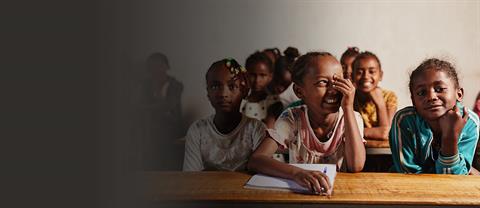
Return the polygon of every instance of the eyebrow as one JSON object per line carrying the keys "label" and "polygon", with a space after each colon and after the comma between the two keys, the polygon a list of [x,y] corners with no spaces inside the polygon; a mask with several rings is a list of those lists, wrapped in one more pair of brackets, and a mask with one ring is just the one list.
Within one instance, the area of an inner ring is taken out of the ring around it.
{"label": "eyebrow", "polygon": [[[441,80],[437,80],[433,82],[432,85],[447,84],[443,81]],[[416,87],[414,88],[417,88],[427,86],[427,85],[426,83],[422,83],[414,86]]]}

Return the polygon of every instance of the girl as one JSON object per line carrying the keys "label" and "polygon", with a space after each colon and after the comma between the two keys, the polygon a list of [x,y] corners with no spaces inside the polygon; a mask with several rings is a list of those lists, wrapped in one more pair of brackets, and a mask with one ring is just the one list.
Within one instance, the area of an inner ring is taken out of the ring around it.
{"label": "girl", "polygon": [[479,118],[475,113],[465,107],[461,103],[464,93],[463,88],[460,87],[455,68],[448,62],[433,58],[425,61],[411,73],[409,85],[413,107],[407,107],[397,112],[393,120],[390,135],[390,145],[394,164],[393,169],[397,172],[414,173],[469,174],[479,134]]}
{"label": "girl", "polygon": [[284,52],[285,56],[281,56],[277,61],[275,67],[271,88],[273,93],[277,95],[284,108],[288,106],[292,102],[299,100],[299,99],[295,94],[293,90],[293,83],[291,77],[291,69],[295,60],[299,55],[298,49],[292,47],[288,47]]}
{"label": "girl", "polygon": [[342,78],[342,69],[340,64],[331,54],[324,52],[311,52],[300,57],[295,63],[293,71],[294,90],[298,97],[303,100],[304,104],[286,109],[275,123],[275,129],[268,130],[269,134],[251,156],[248,165],[249,169],[266,174],[295,180],[299,184],[317,192],[325,192],[331,194],[331,187],[325,174],[318,171],[310,171],[273,160],[271,155],[279,148],[288,148],[290,157],[289,163],[325,163],[336,164],[338,169],[342,171],[357,172],[362,170],[365,159],[365,149],[362,137],[363,127],[362,120],[359,114],[353,111],[355,89],[351,81]]}
{"label": "girl", "polygon": [[241,112],[248,117],[257,119],[263,121],[269,128],[273,127],[275,120],[282,111],[282,106],[277,96],[273,95],[268,92],[267,87],[271,82],[273,77],[273,66],[271,61],[264,53],[256,52],[248,57],[246,61],[246,66],[248,73],[248,77],[251,88],[250,92],[247,98],[242,101],[241,108]]}
{"label": "girl", "polygon": [[397,109],[397,98],[394,92],[383,89],[378,86],[379,83],[382,79],[383,73],[380,62],[376,55],[370,52],[366,51],[359,54],[356,58],[353,63],[352,81],[354,82],[356,89],[354,109],[361,114],[365,125],[364,134],[365,139],[369,140],[380,140],[387,141],[391,121]]}
{"label": "girl", "polygon": [[346,79],[350,79],[351,81],[352,68],[352,64],[356,57],[359,53],[359,49],[356,47],[348,47],[346,51],[342,54],[340,61],[342,66],[343,72],[343,77]]}
{"label": "girl", "polygon": [[203,119],[198,120],[192,124],[187,133],[185,148],[185,155],[183,169],[185,171],[217,170],[238,171],[245,170],[247,159],[263,138],[265,134],[265,127],[260,121],[243,116],[239,111],[241,100],[247,95],[248,89],[246,74],[246,70],[242,67],[233,59],[225,59],[213,63],[206,75],[208,99],[215,110],[215,114]]}

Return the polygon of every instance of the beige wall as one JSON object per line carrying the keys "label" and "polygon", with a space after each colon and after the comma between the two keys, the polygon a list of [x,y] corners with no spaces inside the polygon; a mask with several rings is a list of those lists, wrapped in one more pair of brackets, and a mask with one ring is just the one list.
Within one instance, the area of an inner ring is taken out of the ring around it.
{"label": "beige wall", "polygon": [[148,54],[155,51],[161,51],[169,56],[172,68],[171,73],[184,84],[183,107],[187,123],[214,112],[206,99],[204,75],[207,68],[213,61],[228,56],[234,57],[244,63],[245,58],[255,50],[271,47],[278,47],[283,50],[288,46],[297,46],[302,53],[317,50],[323,50],[333,53],[338,59],[347,46],[357,46],[362,50],[372,51],[379,56],[385,73],[381,86],[396,92],[399,98],[399,108],[410,105],[408,86],[408,73],[424,59],[430,57],[443,57],[454,62],[460,73],[461,82],[466,91],[465,104],[471,108],[479,88],[480,72],[478,64],[480,57],[480,1],[361,1],[245,1],[158,1],[136,4],[134,9],[133,54],[132,61],[135,69],[131,72],[138,74],[142,69],[142,63]]}

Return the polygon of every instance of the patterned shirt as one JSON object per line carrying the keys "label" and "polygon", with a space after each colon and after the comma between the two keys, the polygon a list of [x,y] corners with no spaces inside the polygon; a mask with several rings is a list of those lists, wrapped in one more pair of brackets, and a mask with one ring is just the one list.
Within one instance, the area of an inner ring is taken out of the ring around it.
{"label": "patterned shirt", "polygon": [[[275,124],[275,129],[268,129],[270,136],[279,144],[281,149],[288,149],[289,153],[289,163],[317,163],[336,164],[338,170],[345,171],[346,167],[343,161],[344,156],[345,134],[344,114],[341,108],[339,108],[339,114],[332,132],[327,135],[328,141],[322,142],[316,137],[314,132],[310,125],[306,105],[302,104],[297,106],[286,109],[277,120]],[[361,137],[363,138],[363,122],[359,113],[355,112],[355,116],[360,132]],[[364,143],[366,141],[362,139]]]}
{"label": "patterned shirt", "polygon": [[[362,117],[364,122],[365,128],[370,128],[379,126],[378,125],[378,119],[376,111],[376,106],[374,102],[373,101],[369,101],[365,103],[358,103],[357,99],[355,99],[355,110],[359,112],[360,113]],[[394,92],[383,89],[382,88],[383,99],[384,97],[386,108],[389,109],[393,109],[397,108],[397,98]]]}
{"label": "patterned shirt", "polygon": [[188,131],[186,136],[185,153],[183,168],[184,171],[220,170],[233,171],[245,171],[248,158],[258,146],[265,136],[266,129],[263,123],[255,119],[248,118],[244,115],[236,128],[228,134],[223,134],[218,131],[213,121],[215,116],[212,115],[207,118],[199,120],[192,124]]}

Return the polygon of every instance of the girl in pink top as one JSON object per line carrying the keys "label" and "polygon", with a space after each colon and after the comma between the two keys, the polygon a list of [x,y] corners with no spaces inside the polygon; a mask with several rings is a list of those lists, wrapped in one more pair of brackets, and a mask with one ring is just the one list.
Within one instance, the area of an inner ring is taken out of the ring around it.
{"label": "girl in pink top", "polygon": [[328,177],[323,172],[306,170],[274,160],[271,156],[279,149],[288,149],[290,157],[290,163],[328,163],[337,165],[337,169],[341,171],[358,172],[362,170],[365,162],[365,150],[363,136],[363,122],[361,116],[353,110],[355,88],[350,80],[342,78],[342,68],[340,64],[331,54],[324,52],[311,52],[300,57],[295,63],[293,70],[294,91],[302,101],[299,105],[286,109],[275,123],[275,129],[270,129],[269,133],[252,155],[247,167],[251,170],[261,173],[294,180],[299,184],[310,189],[315,192],[322,192],[330,195],[332,190]]}

